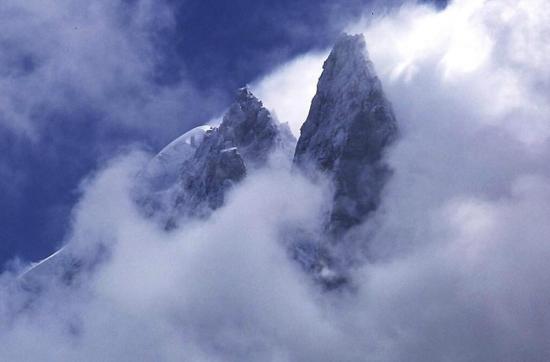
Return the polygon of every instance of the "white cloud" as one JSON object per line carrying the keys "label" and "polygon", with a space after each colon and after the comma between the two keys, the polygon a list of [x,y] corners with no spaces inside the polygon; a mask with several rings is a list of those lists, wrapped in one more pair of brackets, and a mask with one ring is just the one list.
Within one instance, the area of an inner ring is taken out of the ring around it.
{"label": "white cloud", "polygon": [[[129,130],[155,130],[164,137],[175,130],[180,117],[187,114],[189,105],[198,103],[199,92],[184,80],[169,87],[158,86],[154,80],[161,50],[155,47],[155,34],[161,31],[170,32],[175,24],[169,6],[163,1],[138,0],[134,2],[88,1],[19,1],[5,0],[0,5],[0,124],[8,129],[35,139],[42,137],[41,129],[45,128],[48,114],[64,115],[66,122],[82,122],[93,110],[105,127],[122,128]],[[209,97],[203,97],[199,100],[205,104],[210,103]],[[191,124],[197,120],[188,120],[186,124]]]}
{"label": "white cloud", "polygon": [[[42,296],[30,310],[11,317],[20,318],[13,326],[6,325],[0,328],[0,339],[4,347],[0,356],[12,360],[38,359],[48,361],[77,359],[83,361],[148,359],[155,360],[253,360],[325,358],[335,359],[342,353],[334,346],[345,342],[323,315],[310,282],[287,256],[285,248],[278,239],[283,224],[306,225],[317,222],[323,196],[317,187],[285,170],[266,170],[253,175],[232,194],[227,204],[209,221],[194,222],[170,233],[140,213],[130,195],[132,179],[143,163],[144,155],[132,154],[113,163],[86,185],[86,192],[75,213],[74,232],[68,245],[86,258],[94,243],[102,242],[110,252],[110,259],[100,270],[84,278],[83,284],[70,287],[54,287],[51,292]],[[33,338],[44,333],[49,338],[36,345]]]}
{"label": "white cloud", "polygon": [[281,122],[288,122],[293,133],[297,138],[300,132],[300,128],[307,116],[311,102],[316,90],[316,83],[322,72],[322,64],[329,52],[320,52],[303,55],[279,67],[265,77],[257,81],[251,86],[253,91],[263,102],[268,109],[273,110],[276,115]]}
{"label": "white cloud", "polygon": [[[455,1],[441,13],[426,7],[409,5],[376,19],[349,26],[366,34],[368,49],[400,122],[401,138],[387,157],[395,172],[385,191],[384,202],[377,215],[356,234],[365,243],[368,231],[370,251],[375,260],[352,272],[357,290],[349,293],[322,293],[287,257],[278,237],[279,228],[290,221],[315,228],[326,192],[283,170],[268,170],[252,175],[230,195],[229,202],[208,221],[194,222],[168,233],[139,214],[128,195],[131,177],[144,159],[136,155],[114,162],[85,187],[85,193],[75,213],[74,231],[70,242],[83,248],[101,240],[112,252],[110,261],[75,288],[53,288],[33,306],[17,315],[12,312],[26,294],[13,292],[9,275],[3,276],[0,306],[0,357],[9,360],[231,360],[528,361],[549,360],[550,326],[546,302],[550,299],[549,264],[550,166],[547,69],[545,1]],[[296,127],[307,111],[321,55],[312,53],[280,68],[254,86],[266,103]]]}
{"label": "white cloud", "polygon": [[523,143],[544,143],[550,135],[550,127],[546,121],[548,92],[540,87],[547,87],[542,80],[548,72],[541,64],[547,57],[545,35],[550,29],[542,19],[545,13],[549,11],[547,3],[539,1],[524,1],[520,3],[507,1],[466,0],[452,3],[444,12],[437,12],[429,7],[405,6],[395,16],[361,22],[349,27],[349,31],[363,31],[367,39],[370,54],[394,102],[400,105],[391,92],[395,89],[417,87],[418,91],[444,94],[449,98],[462,102],[470,102],[470,107],[479,113],[476,123],[486,123],[501,127]]}

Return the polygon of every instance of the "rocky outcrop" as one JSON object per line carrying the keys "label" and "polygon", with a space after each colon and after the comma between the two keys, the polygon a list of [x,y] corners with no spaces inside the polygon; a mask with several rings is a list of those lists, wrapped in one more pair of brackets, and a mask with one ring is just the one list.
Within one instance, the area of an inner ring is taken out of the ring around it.
{"label": "rocky outcrop", "polygon": [[238,90],[234,102],[225,114],[219,127],[206,126],[198,127],[179,138],[162,151],[152,160],[145,173],[148,185],[156,185],[147,189],[144,205],[149,214],[164,214],[169,228],[176,226],[176,220],[182,217],[205,217],[224,204],[226,193],[249,172],[265,165],[272,154],[277,153],[284,155],[290,162],[296,141],[287,124],[280,124],[246,86]]}
{"label": "rocky outcrop", "polygon": [[224,115],[223,120],[219,127],[219,133],[225,147],[236,147],[246,163],[248,168],[257,168],[265,165],[269,157],[273,151],[278,150],[291,156],[296,143],[295,139],[286,123],[282,124],[275,120],[271,114],[255,96],[246,87],[238,90],[235,102]]}
{"label": "rocky outcrop", "polygon": [[367,55],[365,41],[362,35],[344,35],[337,42],[325,63],[307,119],[301,128],[301,133],[294,156],[294,164],[312,177],[321,174],[328,176],[333,183],[334,191],[333,203],[326,226],[330,234],[337,237],[342,235],[352,227],[362,222],[379,205],[381,192],[389,174],[389,170],[382,159],[385,149],[396,138],[397,130],[396,120],[391,107],[384,94],[381,84]]}
{"label": "rocky outcrop", "polygon": [[198,216],[204,216],[223,205],[226,192],[236,183],[242,180],[246,174],[246,168],[244,160],[237,147],[225,140],[219,129],[213,129],[208,133],[192,158],[183,163],[177,186],[177,194],[174,205],[178,214]]}

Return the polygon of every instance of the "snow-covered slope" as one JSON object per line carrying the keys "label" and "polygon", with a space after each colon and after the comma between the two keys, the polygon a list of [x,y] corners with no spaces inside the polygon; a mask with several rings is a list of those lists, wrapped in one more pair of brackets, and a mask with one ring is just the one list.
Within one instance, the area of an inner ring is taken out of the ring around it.
{"label": "snow-covered slope", "polygon": [[176,139],[169,144],[156,155],[148,164],[143,173],[144,177],[150,180],[152,189],[156,191],[165,189],[172,185],[176,182],[182,166],[184,162],[193,157],[197,149],[202,142],[207,132],[212,130],[214,126],[204,125],[192,129]]}
{"label": "snow-covered slope", "polygon": [[36,263],[31,264],[27,269],[20,273],[18,279],[25,288],[37,291],[51,283],[61,282],[67,284],[72,283],[87,272],[93,271],[104,261],[108,258],[109,252],[105,246],[100,242],[90,245],[83,249],[79,248],[79,246],[74,244],[67,244],[48,257]]}
{"label": "snow-covered slope", "polygon": [[31,275],[37,275],[35,276],[44,275],[49,275],[53,272],[55,272],[54,268],[59,265],[61,265],[66,253],[64,246],[49,256],[37,262],[33,263],[27,268],[19,275],[19,279],[22,280],[29,277]]}

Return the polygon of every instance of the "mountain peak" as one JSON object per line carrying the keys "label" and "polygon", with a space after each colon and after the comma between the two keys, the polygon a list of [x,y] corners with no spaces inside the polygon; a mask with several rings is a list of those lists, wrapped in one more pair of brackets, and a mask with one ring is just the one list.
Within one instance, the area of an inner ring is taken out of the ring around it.
{"label": "mountain peak", "polygon": [[263,110],[267,111],[263,106],[263,104],[251,91],[246,85],[245,87],[239,88],[236,93],[233,104],[230,108],[230,110],[240,109],[242,111],[246,113],[255,113],[259,112]]}
{"label": "mountain peak", "polygon": [[279,123],[246,86],[235,91],[235,99],[224,115],[219,127],[205,126],[198,127],[188,132],[174,141],[156,156],[152,165],[143,173],[148,179],[148,191],[153,191],[150,195],[146,194],[139,203],[144,205],[147,213],[153,215],[158,213],[162,219],[167,219],[166,227],[170,228],[178,224],[176,220],[181,216],[207,216],[224,203],[225,194],[235,184],[239,182],[250,172],[266,165],[270,156],[274,153],[280,154],[289,163],[292,157],[292,149],[296,142],[287,126]]}
{"label": "mountain peak", "polygon": [[346,33],[342,33],[339,37],[332,49],[331,54],[333,56],[341,54],[345,54],[359,56],[364,56],[366,53],[366,44],[364,36],[361,34],[355,34],[351,35]]}
{"label": "mountain peak", "polygon": [[246,86],[239,88],[236,93],[235,100],[238,103],[246,102],[252,100],[259,101],[257,97],[252,93],[247,84]]}
{"label": "mountain peak", "polygon": [[301,134],[296,148],[294,161],[297,166],[312,175],[318,172],[326,174],[333,180],[335,192],[333,205],[327,227],[337,235],[362,222],[368,214],[377,208],[381,192],[386,176],[389,172],[382,159],[385,148],[397,135],[397,124],[390,104],[383,93],[382,86],[368,57],[365,40],[362,35],[345,35],[340,37],[323,66],[323,71],[317,86],[317,92],[312,101],[308,116],[301,129]]}
{"label": "mountain peak", "polygon": [[339,94],[346,96],[354,96],[350,92],[356,94],[368,94],[372,88],[381,88],[372,63],[369,59],[365,40],[362,34],[354,35],[342,34],[323,65],[323,72],[318,83],[317,92],[322,94],[335,96]]}
{"label": "mountain peak", "polygon": [[279,123],[263,105],[261,101],[250,91],[248,87],[244,87],[237,90],[235,101],[229,108],[222,120],[219,129],[226,143],[236,146],[243,157],[252,167],[256,167],[265,164],[271,151],[279,143],[294,144],[295,140],[287,139],[286,134]]}

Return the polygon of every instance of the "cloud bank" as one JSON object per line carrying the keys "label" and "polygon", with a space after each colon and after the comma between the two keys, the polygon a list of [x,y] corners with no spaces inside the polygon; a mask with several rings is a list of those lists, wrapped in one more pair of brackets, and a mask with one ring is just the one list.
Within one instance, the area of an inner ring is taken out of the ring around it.
{"label": "cloud bank", "polygon": [[[128,2],[97,1],[91,4],[87,2],[51,1],[28,1],[24,3],[8,0],[0,5],[1,18],[0,33],[0,65],[1,125],[34,138],[43,136],[40,131],[45,127],[44,113],[49,112],[61,117],[69,117],[68,122],[82,122],[86,117],[86,110],[98,116],[98,122],[124,128],[160,132],[161,127],[174,133],[174,124],[199,97],[199,92],[183,80],[168,88],[157,82],[164,54],[158,42],[159,34],[172,32],[176,24],[168,3],[143,0]],[[71,112],[80,115],[80,119],[70,116]]]}
{"label": "cloud bank", "polygon": [[0,270],[8,257],[18,255],[27,260],[47,255],[65,234],[70,210],[78,197],[67,190],[74,190],[82,178],[107,158],[112,157],[124,143],[140,142],[158,149],[175,135],[203,122],[220,108],[223,102],[215,89],[206,93],[194,85],[183,64],[174,65],[175,47],[171,42],[178,34],[176,15],[172,11],[172,4],[166,1],[66,1],[36,0],[25,1],[8,0],[0,2],[0,142],[3,146],[0,158],[0,203],[4,206],[0,212]]}
{"label": "cloud bank", "polygon": [[[550,359],[550,315],[546,312],[550,293],[550,251],[548,217],[550,210],[548,89],[545,15],[550,9],[544,1],[456,1],[440,12],[424,6],[409,5],[379,17],[368,16],[348,29],[365,33],[370,54],[400,123],[402,137],[387,157],[394,170],[379,212],[356,231],[356,239],[366,245],[368,261],[353,271],[355,291],[324,293],[287,257],[278,233],[288,222],[315,229],[326,191],[283,169],[271,168],[253,174],[232,192],[226,205],[208,220],[192,222],[169,233],[139,213],[130,196],[132,179],[148,156],[135,153],[114,161],[84,185],[84,195],[74,213],[73,231],[67,242],[85,256],[93,245],[100,243],[109,250],[106,262],[68,287],[52,282],[34,302],[27,305],[28,295],[8,273],[2,276],[0,355],[5,360],[81,360],[240,361],[359,360],[390,361],[542,361]],[[322,55],[309,54],[288,64],[256,83],[267,104],[296,127],[310,97],[314,65]],[[279,86],[292,91],[294,97],[282,98]]]}

